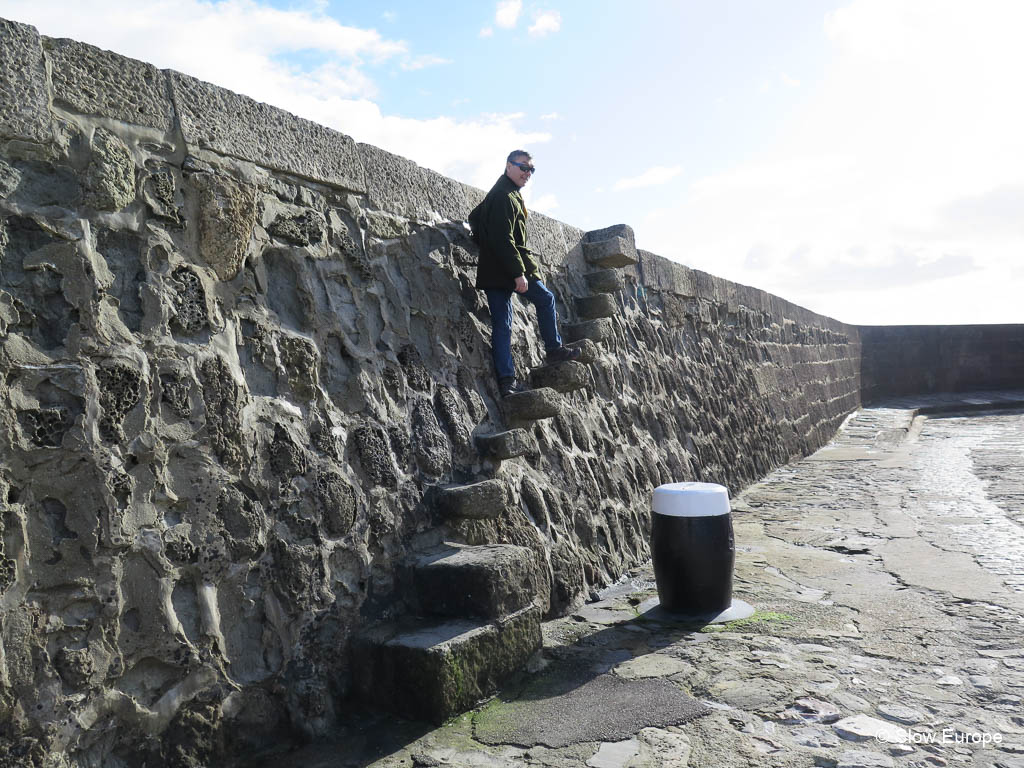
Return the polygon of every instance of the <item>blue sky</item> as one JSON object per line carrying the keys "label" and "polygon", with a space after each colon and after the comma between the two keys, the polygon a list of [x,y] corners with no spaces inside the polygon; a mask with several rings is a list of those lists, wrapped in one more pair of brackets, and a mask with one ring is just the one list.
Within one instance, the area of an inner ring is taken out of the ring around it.
{"label": "blue sky", "polygon": [[723,0],[718,2],[581,0],[453,2],[287,2],[260,0],[96,0],[86,13],[68,0],[0,0],[0,16],[35,25],[45,35],[71,37],[200,77],[326,124],[476,186],[488,187],[502,170],[504,156],[513,146],[530,149],[539,170],[527,188],[531,207],[587,230],[621,222],[634,226],[639,246],[699,269],[759,287],[838,319],[859,324],[1017,322],[1024,279],[1024,111],[1018,82],[1024,59],[1015,31],[1024,28],[1024,4],[1011,0]]}

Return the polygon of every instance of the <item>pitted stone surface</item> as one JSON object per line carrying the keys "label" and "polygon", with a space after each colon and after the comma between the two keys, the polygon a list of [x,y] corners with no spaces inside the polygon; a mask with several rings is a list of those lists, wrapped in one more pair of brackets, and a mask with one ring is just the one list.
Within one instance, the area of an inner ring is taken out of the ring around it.
{"label": "pitted stone surface", "polygon": [[586,260],[591,264],[603,268],[616,268],[634,265],[638,260],[635,249],[629,241],[621,237],[613,237],[606,240],[595,241],[588,241],[583,244],[583,249]]}
{"label": "pitted stone surface", "polygon": [[15,138],[41,143],[52,139],[51,119],[48,108],[47,78],[40,37],[33,27],[6,20],[0,19],[0,130],[0,138]]}
{"label": "pitted stone surface", "polygon": [[169,76],[185,141],[190,145],[246,160],[271,169],[283,171],[357,192],[366,192],[366,177],[354,142],[350,137],[273,107],[171,70]]}
{"label": "pitted stone surface", "polygon": [[165,73],[150,64],[69,39],[43,38],[43,47],[51,66],[54,102],[81,114],[111,117],[126,123],[150,127],[162,132],[170,132],[174,126],[174,114]]}

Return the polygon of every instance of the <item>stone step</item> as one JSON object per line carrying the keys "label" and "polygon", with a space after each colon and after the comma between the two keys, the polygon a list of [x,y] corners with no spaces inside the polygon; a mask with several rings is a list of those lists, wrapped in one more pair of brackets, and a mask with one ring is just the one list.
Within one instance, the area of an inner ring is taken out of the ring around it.
{"label": "stone step", "polygon": [[577,349],[582,353],[576,361],[582,363],[593,363],[599,358],[600,349],[595,342],[589,339],[581,339],[576,341],[566,343],[566,346]]}
{"label": "stone step", "polygon": [[475,440],[480,454],[487,458],[498,460],[504,460],[526,455],[539,453],[539,449],[535,438],[524,429],[516,428],[507,431],[476,436]]}
{"label": "stone step", "polygon": [[580,362],[572,361],[537,368],[531,372],[531,382],[534,387],[548,387],[563,393],[571,392],[592,385],[592,378],[588,366]]}
{"label": "stone step", "polygon": [[463,619],[438,622],[412,621],[384,624],[368,629],[353,639],[353,678],[355,691],[364,703],[413,719],[440,723],[471,708],[482,699],[491,694],[516,671],[522,668],[530,657],[541,645],[540,610],[532,605],[502,620],[488,623]]}
{"label": "stone step", "polygon": [[586,339],[596,342],[604,341],[612,335],[613,327],[611,318],[600,318],[564,325],[562,331],[564,337],[570,341],[575,341]]}
{"label": "stone step", "polygon": [[635,248],[632,243],[624,237],[615,236],[604,240],[583,243],[584,258],[589,263],[602,268],[619,268],[636,264],[638,260]]}
{"label": "stone step", "polygon": [[593,292],[599,294],[610,294],[619,292],[623,289],[624,281],[621,272],[615,269],[605,269],[586,274],[584,277],[588,287]]}
{"label": "stone step", "polygon": [[539,589],[536,566],[532,552],[527,548],[508,544],[468,545],[447,544],[434,550],[414,556],[408,564],[411,585],[420,614],[465,618],[499,619],[512,614],[532,603]]}
{"label": "stone step", "polygon": [[502,399],[502,406],[507,419],[511,422],[519,422],[534,421],[552,417],[558,415],[562,399],[556,390],[545,387],[522,392],[507,396]]}
{"label": "stone step", "polygon": [[599,293],[593,296],[577,297],[575,301],[578,315],[586,320],[611,317],[619,313],[619,309],[615,299],[608,293]]}
{"label": "stone step", "polygon": [[497,479],[491,479],[476,483],[438,488],[438,507],[447,518],[472,518],[483,519],[500,517],[507,507],[507,496],[505,483]]}

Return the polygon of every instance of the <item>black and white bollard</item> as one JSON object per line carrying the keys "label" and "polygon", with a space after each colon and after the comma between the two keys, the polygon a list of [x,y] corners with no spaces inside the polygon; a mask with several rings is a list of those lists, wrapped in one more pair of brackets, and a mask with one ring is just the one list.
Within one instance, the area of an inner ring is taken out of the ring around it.
{"label": "black and white bollard", "polygon": [[729,621],[750,616],[755,611],[749,604],[732,598],[732,581],[735,556],[735,544],[727,489],[719,484],[685,482],[662,485],[654,490],[651,544],[653,564],[661,608],[671,613],[710,623]]}

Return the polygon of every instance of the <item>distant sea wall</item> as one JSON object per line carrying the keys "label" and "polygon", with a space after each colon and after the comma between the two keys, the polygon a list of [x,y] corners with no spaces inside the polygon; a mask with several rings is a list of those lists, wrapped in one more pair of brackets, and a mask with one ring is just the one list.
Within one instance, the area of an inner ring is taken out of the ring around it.
{"label": "distant sea wall", "polygon": [[[538,615],[559,616],[648,557],[650,492],[661,482],[718,481],[735,490],[825,443],[861,397],[862,332],[764,293],[637,250],[628,226],[585,232],[543,215],[531,214],[529,235],[557,301],[566,336],[582,348],[584,362],[546,369],[531,310],[517,307],[514,358],[546,391],[526,409],[501,402],[493,381],[486,302],[473,287],[477,253],[462,222],[483,193],[402,158],[224,89],[77,42],[40,37],[32,27],[0,20],[0,607],[0,765],[197,765],[260,748],[288,728],[323,734],[334,721],[335,704],[352,693],[352,637],[374,622],[425,610],[408,588],[408,558],[446,541],[469,545],[516,544],[531,553],[531,600]],[[485,482],[487,505],[455,510],[439,502],[452,487]],[[496,178],[508,148],[497,147]]]}
{"label": "distant sea wall", "polygon": [[974,390],[1014,388],[1024,386],[1024,324],[937,326],[866,326],[859,328],[862,345],[862,397],[865,403],[875,402],[886,397],[935,392],[961,392]]}

